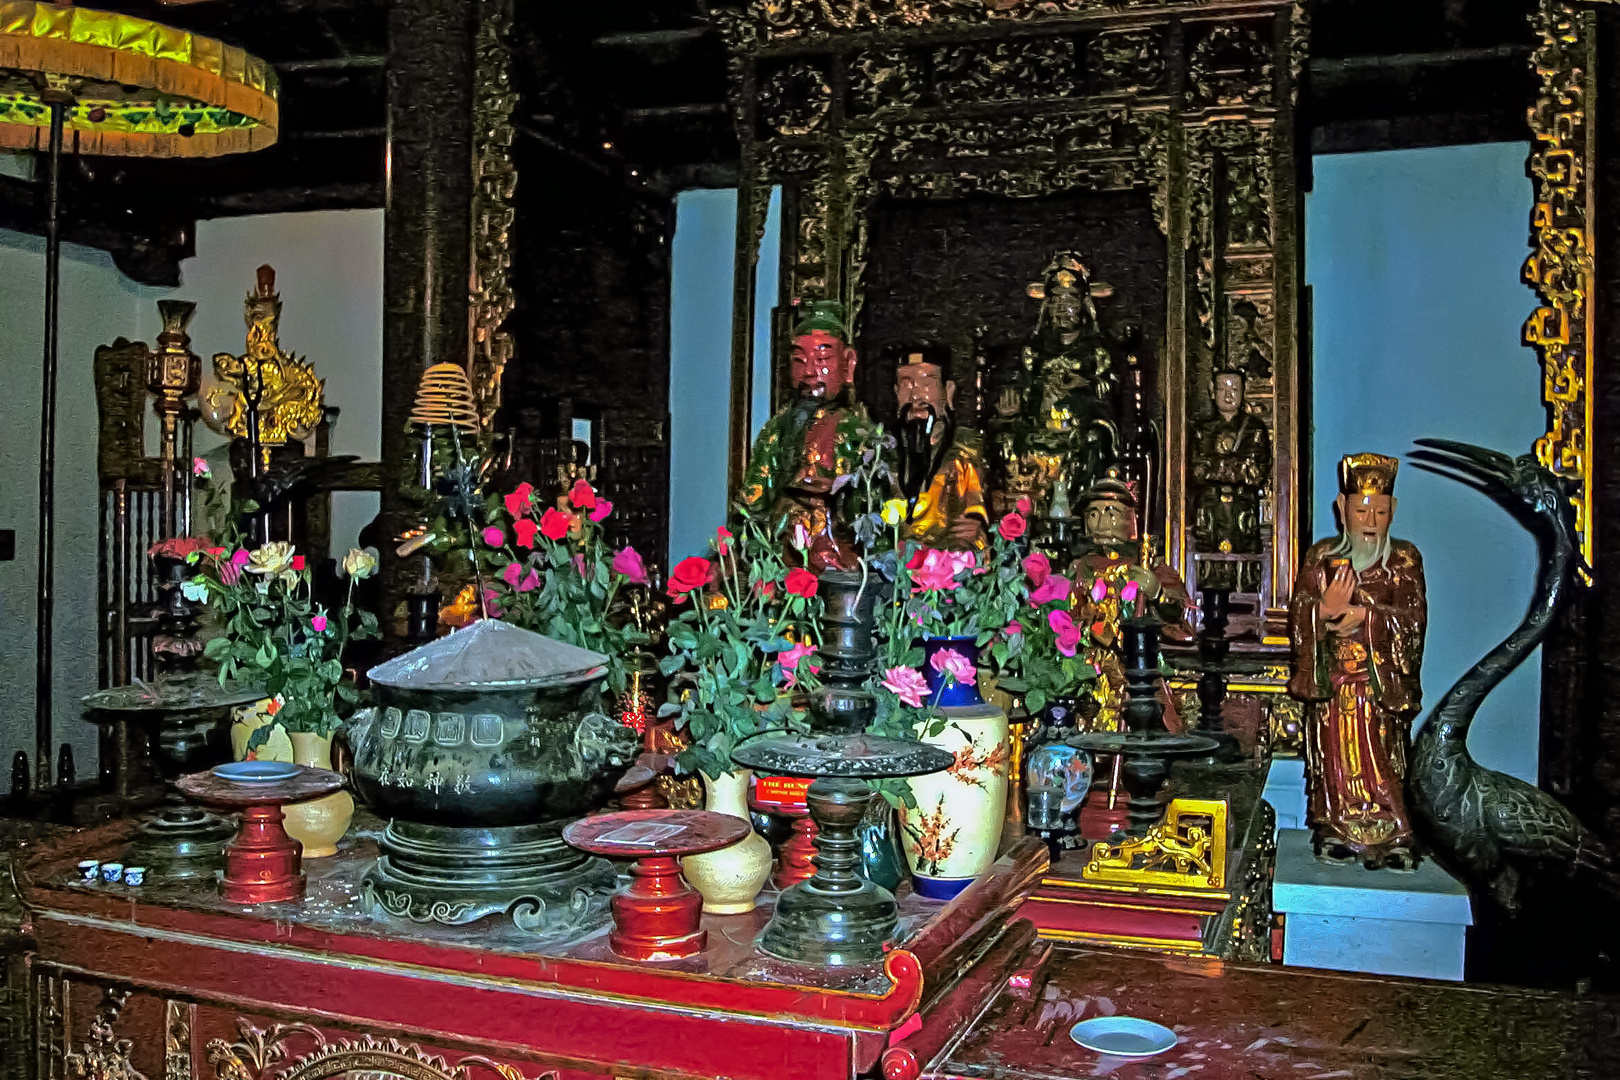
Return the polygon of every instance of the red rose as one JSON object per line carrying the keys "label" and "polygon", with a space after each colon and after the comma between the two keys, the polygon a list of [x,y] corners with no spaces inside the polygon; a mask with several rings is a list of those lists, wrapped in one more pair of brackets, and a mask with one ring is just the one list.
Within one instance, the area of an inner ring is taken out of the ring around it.
{"label": "red rose", "polygon": [[555,541],[560,541],[567,535],[572,523],[570,516],[555,509],[549,507],[541,516],[539,527],[541,533],[548,538]]}
{"label": "red rose", "polygon": [[727,528],[722,526],[717,529],[716,544],[717,553],[722,557],[730,555],[730,541],[734,538],[734,534]]}
{"label": "red rose", "polygon": [[1017,511],[1021,514],[1029,514],[1032,508],[1031,500],[1026,495],[1018,499],[1016,505]]}
{"label": "red rose", "polygon": [[1005,515],[1000,521],[999,530],[1003,539],[1015,540],[1023,536],[1026,530],[1026,522],[1024,517],[1014,511]]}
{"label": "red rose", "polygon": [[576,481],[568,496],[571,505],[576,509],[594,509],[597,503],[596,494],[590,484],[585,479],[581,478]]}
{"label": "red rose", "polygon": [[532,519],[520,518],[514,524],[513,529],[516,536],[516,541],[519,546],[532,549],[534,546],[536,533],[539,527]]}
{"label": "red rose", "polygon": [[512,517],[517,518],[526,515],[529,509],[533,487],[529,482],[523,482],[513,492],[504,497],[505,506]]}
{"label": "red rose", "polygon": [[300,555],[293,558],[291,564],[292,571],[300,572],[305,569],[305,557]]}
{"label": "red rose", "polygon": [[776,591],[776,584],[774,581],[764,580],[753,583],[753,590],[756,596],[768,601],[774,598]]}
{"label": "red rose", "polygon": [[815,575],[802,568],[793,568],[788,573],[785,580],[785,588],[789,593],[807,598],[815,596],[818,588],[818,581]]}
{"label": "red rose", "polygon": [[708,582],[712,569],[712,564],[709,560],[695,556],[684,559],[674,567],[669,578],[667,591],[670,596],[678,600],[683,598],[690,592],[702,589]]}

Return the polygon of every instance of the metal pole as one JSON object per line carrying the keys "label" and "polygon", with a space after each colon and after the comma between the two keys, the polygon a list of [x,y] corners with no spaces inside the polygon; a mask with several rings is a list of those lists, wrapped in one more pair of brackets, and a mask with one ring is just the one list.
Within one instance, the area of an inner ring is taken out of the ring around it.
{"label": "metal pole", "polygon": [[54,513],[54,470],[58,347],[58,318],[60,251],[59,224],[59,182],[66,103],[56,100],[51,103],[47,201],[45,300],[39,479],[38,573],[36,661],[36,787],[42,791],[52,784],[53,728]]}

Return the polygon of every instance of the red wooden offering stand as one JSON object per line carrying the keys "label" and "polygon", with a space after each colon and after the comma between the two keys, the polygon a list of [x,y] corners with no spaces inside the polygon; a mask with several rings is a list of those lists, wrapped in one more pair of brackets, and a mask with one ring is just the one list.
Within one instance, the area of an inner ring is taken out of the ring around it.
{"label": "red wooden offering stand", "polygon": [[333,771],[298,766],[298,774],[282,781],[234,781],[206,771],[181,777],[176,785],[192,801],[242,811],[242,822],[238,833],[225,848],[225,869],[220,885],[221,896],[234,903],[254,904],[301,899],[307,887],[301,865],[302,844],[285,833],[282,805],[324,796],[343,788],[343,778]]}
{"label": "red wooden offering stand", "polygon": [[611,898],[614,926],[609,939],[613,951],[624,958],[647,961],[683,958],[701,952],[707,944],[707,931],[700,928],[702,896],[683,881],[677,857],[716,850],[742,840],[752,828],[744,819],[707,811],[633,810],[597,816],[574,822],[564,830],[564,838],[570,845],[596,855],[637,859],[631,870],[634,881]]}

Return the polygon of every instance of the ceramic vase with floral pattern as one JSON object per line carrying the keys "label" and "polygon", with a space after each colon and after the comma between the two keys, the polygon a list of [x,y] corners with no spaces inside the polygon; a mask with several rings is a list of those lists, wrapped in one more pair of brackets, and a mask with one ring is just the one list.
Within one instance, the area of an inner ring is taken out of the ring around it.
{"label": "ceramic vase with floral pattern", "polygon": [[[917,804],[904,813],[903,842],[915,892],[924,897],[942,900],[954,897],[994,863],[1001,836],[1008,791],[1010,744],[1007,714],[1000,708],[982,701],[975,682],[956,679],[948,685],[934,685],[932,697],[954,701],[937,709],[944,719],[943,730],[930,734],[939,721],[926,721],[917,735],[923,742],[949,750],[956,759],[947,770],[907,780]],[[947,668],[961,665],[932,663],[939,649],[949,648],[966,657],[969,673],[977,655],[970,639],[942,639],[925,642],[925,674],[933,682]]]}

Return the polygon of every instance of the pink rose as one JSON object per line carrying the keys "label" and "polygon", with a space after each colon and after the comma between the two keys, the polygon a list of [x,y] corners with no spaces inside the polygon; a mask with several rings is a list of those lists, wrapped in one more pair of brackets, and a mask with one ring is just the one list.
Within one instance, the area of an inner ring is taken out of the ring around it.
{"label": "pink rose", "polygon": [[1068,579],[1060,575],[1053,575],[1049,576],[1040,586],[1031,592],[1029,601],[1032,606],[1037,607],[1055,601],[1067,601],[1071,590],[1071,585]]}
{"label": "pink rose", "polygon": [[211,478],[211,469],[209,464],[205,458],[199,456],[193,458],[192,468],[194,477],[203,478]]}
{"label": "pink rose", "polygon": [[1127,582],[1121,592],[1120,597],[1123,602],[1131,602],[1137,599],[1139,592],[1139,587],[1135,579]]}
{"label": "pink rose", "polygon": [[572,559],[573,565],[579,575],[582,579],[586,578],[586,570],[584,558],[582,554],[575,554]]}
{"label": "pink rose", "polygon": [[594,509],[590,510],[588,516],[592,522],[600,522],[606,518],[611,513],[613,506],[612,502],[604,498],[598,498]]}
{"label": "pink rose", "polygon": [[801,551],[809,547],[811,538],[808,530],[802,523],[795,523],[792,530],[792,546]]}
{"label": "pink rose", "polygon": [[1045,553],[1038,551],[1033,551],[1022,560],[1022,566],[1032,588],[1038,588],[1046,582],[1051,573],[1051,561]]}
{"label": "pink rose", "polygon": [[960,583],[955,580],[959,567],[950,554],[929,548],[925,553],[918,552],[922,555],[921,561],[911,570],[914,586],[913,591],[946,591],[956,589]]}
{"label": "pink rose", "polygon": [[1067,611],[1059,609],[1051,612],[1048,617],[1049,624],[1057,638],[1057,649],[1065,656],[1071,657],[1075,655],[1082,636],[1082,630],[1075,623]]}
{"label": "pink rose", "polygon": [[897,666],[884,671],[881,685],[895,694],[905,704],[914,708],[921,708],[924,695],[928,692],[927,681],[923,673],[909,666]]}
{"label": "pink rose", "polygon": [[974,685],[976,681],[976,669],[964,654],[954,649],[944,648],[934,653],[930,660],[930,665],[934,670],[947,676],[955,682],[964,685]]}
{"label": "pink rose", "polygon": [[496,548],[504,546],[505,540],[505,535],[503,530],[496,526],[488,526],[483,531],[483,539],[486,544],[492,548]]}
{"label": "pink rose", "polygon": [[228,561],[221,563],[219,569],[222,583],[227,586],[234,586],[239,583],[245,566],[250,562],[251,556],[245,549],[238,549]]}
{"label": "pink rose", "polygon": [[1102,602],[1106,597],[1108,592],[1107,583],[1100,577],[1095,580],[1090,592],[1090,597],[1093,602]]}
{"label": "pink rose", "polygon": [[1031,500],[1026,496],[1021,496],[1016,503],[1016,509],[1019,514],[1027,515],[1031,512],[1032,506]]}
{"label": "pink rose", "polygon": [[320,633],[326,632],[328,624],[327,616],[322,615],[318,615],[311,618],[311,625],[315,632]]}
{"label": "pink rose", "polygon": [[1025,518],[1017,513],[1009,513],[1002,518],[999,525],[999,532],[1004,539],[1013,540],[1021,538],[1025,533],[1027,526]]}
{"label": "pink rose", "polygon": [[517,562],[513,562],[508,564],[502,573],[502,579],[512,588],[516,589],[522,576],[523,568],[521,564]]}
{"label": "pink rose", "polygon": [[[784,686],[791,689],[797,685],[797,670],[801,661],[816,654],[816,647],[808,643],[799,643],[778,654],[778,663],[784,677]],[[809,664],[807,670],[812,674],[819,673],[821,669],[820,665]]]}
{"label": "pink rose", "polygon": [[1004,629],[1004,634],[1008,637],[1022,633],[1024,629],[1021,623],[1016,620],[1010,622]]}
{"label": "pink rose", "polygon": [[611,565],[613,571],[622,575],[632,584],[645,585],[650,583],[641,556],[631,546],[627,546],[615,555]]}

